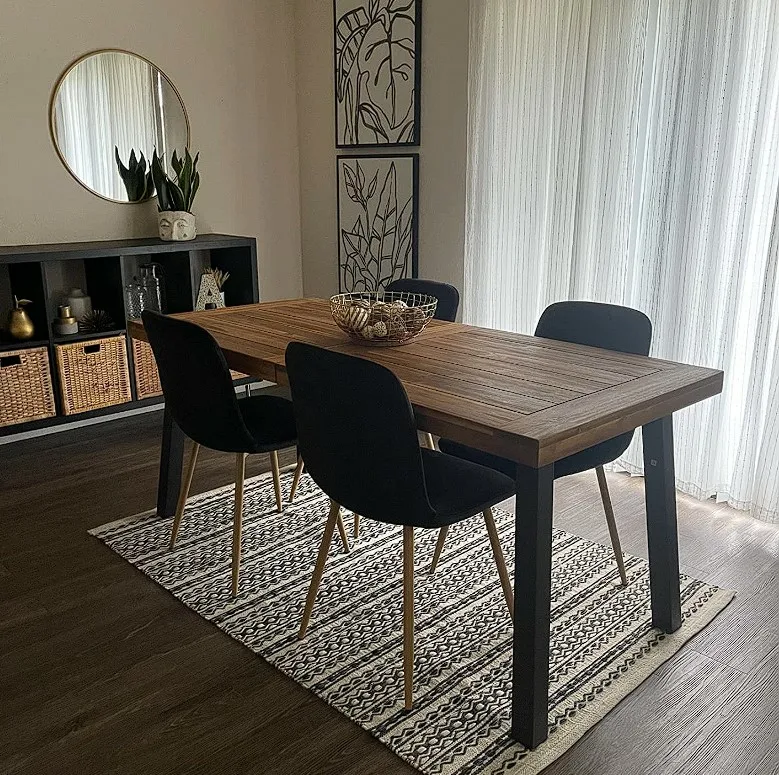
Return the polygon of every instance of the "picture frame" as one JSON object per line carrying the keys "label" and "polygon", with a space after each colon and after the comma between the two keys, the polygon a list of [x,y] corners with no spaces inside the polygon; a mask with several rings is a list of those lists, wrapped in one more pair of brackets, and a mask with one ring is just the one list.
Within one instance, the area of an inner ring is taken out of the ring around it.
{"label": "picture frame", "polygon": [[383,290],[394,279],[418,276],[418,261],[419,153],[398,153],[356,156],[338,155],[336,160],[339,293]]}
{"label": "picture frame", "polygon": [[374,148],[386,146],[416,146],[420,144],[421,52],[421,18],[422,0],[333,0],[334,45],[333,50],[336,148]]}

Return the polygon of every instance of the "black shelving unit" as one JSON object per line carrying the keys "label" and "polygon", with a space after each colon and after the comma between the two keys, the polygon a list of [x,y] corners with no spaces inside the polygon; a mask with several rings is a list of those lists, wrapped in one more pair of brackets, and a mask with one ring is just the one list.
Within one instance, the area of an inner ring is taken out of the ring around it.
{"label": "black shelving unit", "polygon": [[[211,266],[231,272],[225,290],[226,305],[231,306],[259,301],[256,243],[255,238],[207,233],[190,242],[164,242],[156,238],[93,242],[10,246],[0,246],[0,323],[4,324],[14,295],[33,301],[27,310],[35,326],[34,338],[25,342],[12,341],[0,330],[0,352],[44,346],[48,349],[57,416],[0,428],[0,437],[31,430],[70,423],[161,403],[162,397],[137,399],[131,341],[127,337],[127,348],[132,400],[106,408],[67,416],[63,414],[54,347],[59,344],[127,334],[124,324],[127,315],[124,288],[138,272],[138,265],[155,261],[162,265],[165,276],[167,312],[186,312],[194,308],[199,287],[199,279],[204,267]],[[80,286],[91,297],[93,308],[107,311],[117,325],[115,330],[90,334],[54,336],[52,322],[67,290]],[[242,379],[235,384],[245,384],[254,380]]]}

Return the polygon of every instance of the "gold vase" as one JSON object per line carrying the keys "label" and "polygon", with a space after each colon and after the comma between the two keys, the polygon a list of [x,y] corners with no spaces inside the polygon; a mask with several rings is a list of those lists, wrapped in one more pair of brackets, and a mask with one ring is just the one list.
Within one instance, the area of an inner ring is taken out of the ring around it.
{"label": "gold vase", "polygon": [[29,315],[23,307],[18,307],[11,310],[9,314],[7,327],[9,335],[16,340],[28,340],[32,338],[34,334],[34,325]]}

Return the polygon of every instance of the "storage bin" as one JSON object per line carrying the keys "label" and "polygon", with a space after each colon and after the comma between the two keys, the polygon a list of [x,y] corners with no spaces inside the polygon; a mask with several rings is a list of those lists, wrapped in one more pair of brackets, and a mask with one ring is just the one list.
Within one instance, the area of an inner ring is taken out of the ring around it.
{"label": "storage bin", "polygon": [[45,346],[0,352],[0,427],[53,417],[56,413],[49,362],[48,350]]}
{"label": "storage bin", "polygon": [[121,335],[59,345],[55,347],[64,415],[70,415],[85,412],[131,401],[131,396],[125,336]]}
{"label": "storage bin", "polygon": [[132,339],[132,346],[136,392],[138,400],[162,395],[162,389],[158,371],[151,347],[146,341]]}

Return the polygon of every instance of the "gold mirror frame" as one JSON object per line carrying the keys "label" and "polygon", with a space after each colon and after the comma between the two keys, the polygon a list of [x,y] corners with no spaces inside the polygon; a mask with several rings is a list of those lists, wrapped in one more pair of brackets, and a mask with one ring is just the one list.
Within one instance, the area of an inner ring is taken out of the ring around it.
{"label": "gold mirror frame", "polygon": [[156,198],[156,193],[148,199],[137,201],[128,201],[116,199],[103,195],[86,184],[71,167],[61,150],[57,138],[55,123],[55,106],[57,97],[62,84],[68,75],[83,61],[98,54],[111,53],[121,53],[140,59],[159,72],[165,79],[178,100],[183,113],[186,129],[186,146],[190,146],[191,134],[191,129],[189,117],[183,98],[173,82],[167,74],[153,62],[144,56],[128,50],[117,48],[103,48],[87,52],[69,64],[56,80],[50,97],[48,114],[50,137],[54,148],[62,164],[74,180],[89,193],[109,202],[126,205],[136,205],[151,201]]}

